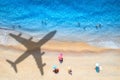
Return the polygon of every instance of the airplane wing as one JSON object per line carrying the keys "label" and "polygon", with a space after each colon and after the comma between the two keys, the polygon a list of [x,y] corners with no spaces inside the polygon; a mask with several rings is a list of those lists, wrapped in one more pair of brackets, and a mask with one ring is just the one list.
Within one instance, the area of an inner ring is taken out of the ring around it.
{"label": "airplane wing", "polygon": [[56,34],[56,30],[54,31],[53,31],[49,33],[41,39],[38,43],[38,45],[42,45],[48,41]]}
{"label": "airplane wing", "polygon": [[41,58],[42,54],[44,54],[43,52],[41,55],[40,50],[38,53],[38,50],[36,51],[32,54],[35,59],[37,66],[42,76],[43,74],[44,76],[44,72],[43,67],[47,64],[44,63],[43,65],[42,60],[42,56]]}
{"label": "airplane wing", "polygon": [[28,44],[26,43],[28,40],[24,38],[21,37],[22,34],[21,33],[18,35],[17,35],[10,33],[9,35],[19,42],[25,46]]}

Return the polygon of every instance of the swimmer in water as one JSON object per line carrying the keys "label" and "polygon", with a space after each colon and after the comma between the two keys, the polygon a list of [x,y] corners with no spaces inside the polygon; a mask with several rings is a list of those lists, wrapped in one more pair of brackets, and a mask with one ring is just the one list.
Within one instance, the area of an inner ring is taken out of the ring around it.
{"label": "swimmer in water", "polygon": [[43,20],[41,22],[42,25],[47,25],[47,22]]}
{"label": "swimmer in water", "polygon": [[103,26],[101,24],[97,24],[96,27],[96,29],[99,29]]}
{"label": "swimmer in water", "polygon": [[56,73],[60,72],[59,71],[59,70],[56,65],[52,65],[54,66],[51,68],[53,68],[53,72]]}

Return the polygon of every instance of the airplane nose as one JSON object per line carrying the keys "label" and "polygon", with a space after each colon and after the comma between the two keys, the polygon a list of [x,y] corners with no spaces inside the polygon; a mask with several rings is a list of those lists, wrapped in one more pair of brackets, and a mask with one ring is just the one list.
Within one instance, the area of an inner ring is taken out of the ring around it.
{"label": "airplane nose", "polygon": [[54,34],[58,31],[55,30],[50,33],[53,34]]}
{"label": "airplane nose", "polygon": [[53,37],[56,33],[58,31],[55,30],[53,31],[48,34],[50,36],[48,37]]}

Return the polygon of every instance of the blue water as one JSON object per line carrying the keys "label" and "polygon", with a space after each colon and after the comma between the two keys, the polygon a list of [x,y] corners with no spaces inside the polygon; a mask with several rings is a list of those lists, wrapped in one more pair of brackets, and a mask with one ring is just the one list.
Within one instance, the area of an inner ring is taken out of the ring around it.
{"label": "blue water", "polygon": [[[120,0],[0,0],[0,27],[12,29],[14,25],[16,28],[14,29],[36,35],[44,33],[46,33],[53,30],[57,30],[57,32],[56,37],[64,40],[83,41],[88,41],[93,40],[98,38],[102,38],[102,36],[106,37],[106,36],[110,39],[114,37],[120,37]],[[96,25],[101,24],[101,28],[97,29],[96,26]],[[18,26],[22,26],[20,28],[16,27]]]}

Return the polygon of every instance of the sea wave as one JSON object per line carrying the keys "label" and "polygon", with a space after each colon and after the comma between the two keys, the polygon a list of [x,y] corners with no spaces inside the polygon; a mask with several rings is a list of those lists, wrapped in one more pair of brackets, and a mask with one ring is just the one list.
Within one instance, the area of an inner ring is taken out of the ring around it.
{"label": "sea wave", "polygon": [[[87,0],[0,0],[0,27],[5,28],[11,29],[15,28],[15,30],[22,31],[26,32],[32,35],[40,35],[47,32],[54,30],[57,30],[56,39],[66,40],[75,41],[90,41],[94,40],[98,38],[100,39],[103,37],[104,37],[108,36],[110,40],[111,37],[116,38],[116,36],[120,36],[120,10],[119,6],[120,4],[120,0],[93,0],[95,1]],[[100,28],[95,27],[98,25],[101,25]]]}

